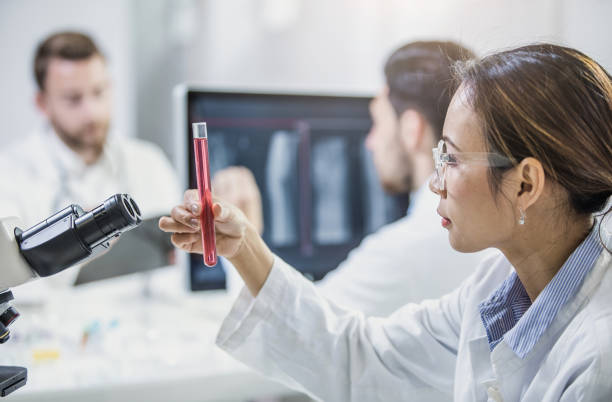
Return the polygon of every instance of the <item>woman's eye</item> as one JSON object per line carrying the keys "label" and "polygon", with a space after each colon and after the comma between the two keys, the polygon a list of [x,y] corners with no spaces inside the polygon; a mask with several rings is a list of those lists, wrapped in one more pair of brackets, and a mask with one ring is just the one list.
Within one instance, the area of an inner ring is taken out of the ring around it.
{"label": "woman's eye", "polygon": [[453,166],[453,165],[457,165],[459,161],[456,155],[452,154],[447,154],[447,164]]}

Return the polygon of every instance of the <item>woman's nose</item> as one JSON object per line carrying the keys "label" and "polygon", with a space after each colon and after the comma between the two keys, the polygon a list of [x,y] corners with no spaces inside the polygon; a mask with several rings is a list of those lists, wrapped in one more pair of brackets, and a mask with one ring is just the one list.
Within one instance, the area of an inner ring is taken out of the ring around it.
{"label": "woman's nose", "polygon": [[438,195],[443,198],[447,197],[446,196],[446,191],[439,188],[439,180],[435,172],[430,176],[428,183],[429,189],[434,193]]}

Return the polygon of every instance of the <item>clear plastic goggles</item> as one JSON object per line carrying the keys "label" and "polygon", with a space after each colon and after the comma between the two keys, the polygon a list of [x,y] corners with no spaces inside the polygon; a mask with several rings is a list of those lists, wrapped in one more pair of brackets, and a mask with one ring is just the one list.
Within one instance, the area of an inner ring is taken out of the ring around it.
{"label": "clear plastic goggles", "polygon": [[462,164],[468,164],[495,167],[509,167],[513,165],[510,159],[497,153],[475,152],[464,152],[448,153],[447,150],[445,140],[440,140],[437,147],[432,149],[434,162],[435,172],[431,177],[431,184],[433,188],[439,191],[446,191],[446,174],[449,165],[452,166]]}

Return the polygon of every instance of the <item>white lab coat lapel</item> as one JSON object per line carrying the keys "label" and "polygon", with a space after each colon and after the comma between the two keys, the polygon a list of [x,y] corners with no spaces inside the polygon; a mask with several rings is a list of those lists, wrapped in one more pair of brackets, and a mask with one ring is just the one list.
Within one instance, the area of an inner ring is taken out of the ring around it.
{"label": "white lab coat lapel", "polygon": [[[594,267],[587,276],[578,293],[561,308],[553,321],[540,338],[529,353],[522,359],[516,355],[506,342],[500,342],[491,353],[491,365],[497,383],[488,385],[497,388],[503,400],[509,401],[525,399],[530,401],[529,394],[542,395],[540,388],[546,389],[549,383],[545,381],[534,380],[535,375],[540,377],[544,374],[540,370],[542,363],[559,340],[561,334],[571,323],[580,309],[588,302],[590,297],[601,283],[610,266],[611,254],[604,251],[599,257]],[[562,343],[560,347],[567,347],[567,343]],[[520,387],[527,385],[526,389]]]}
{"label": "white lab coat lapel", "polygon": [[484,326],[481,331],[484,335],[478,336],[468,341],[468,346],[472,378],[472,387],[471,391],[473,400],[483,400],[487,396],[482,394],[482,387],[486,387],[487,384],[494,379],[494,376],[489,359],[490,353],[488,339],[484,331]]}

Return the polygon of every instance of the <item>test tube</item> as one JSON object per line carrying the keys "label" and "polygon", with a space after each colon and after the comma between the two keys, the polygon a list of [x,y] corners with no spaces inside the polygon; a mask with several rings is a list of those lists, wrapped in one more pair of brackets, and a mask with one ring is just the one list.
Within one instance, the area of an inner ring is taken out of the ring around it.
{"label": "test tube", "polygon": [[217,259],[215,237],[214,219],[212,207],[211,182],[210,177],[207,132],[206,122],[192,123],[193,139],[198,191],[201,204],[200,224],[202,237],[203,253],[203,259],[206,266],[211,267],[217,264]]}

